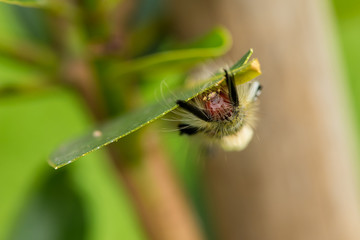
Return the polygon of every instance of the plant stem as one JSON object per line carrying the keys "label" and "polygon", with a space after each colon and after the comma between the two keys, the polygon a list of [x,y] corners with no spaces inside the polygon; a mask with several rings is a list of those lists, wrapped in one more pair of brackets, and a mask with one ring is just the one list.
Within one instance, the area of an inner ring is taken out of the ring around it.
{"label": "plant stem", "polygon": [[142,140],[140,146],[143,156],[142,161],[135,165],[125,164],[121,164],[124,162],[115,162],[117,167],[123,178],[132,196],[137,210],[143,224],[151,239],[162,240],[181,240],[185,239],[190,240],[197,240],[204,239],[203,235],[193,213],[190,208],[172,169],[169,164],[169,159],[163,151],[156,132],[152,130],[148,130],[140,136]]}
{"label": "plant stem", "polygon": [[[166,157],[154,132],[145,132],[145,134],[128,136],[125,143],[119,144],[113,144],[110,146],[111,160],[117,168],[122,181],[124,181],[130,196],[134,200],[134,205],[145,228],[148,234],[150,239],[159,240],[185,240],[198,240],[203,239],[202,234],[195,220],[191,210],[169,165]],[[58,19],[57,23],[59,26],[57,31],[64,35],[56,34],[60,39],[61,52],[63,61],[61,75],[65,81],[69,83],[77,89],[95,118],[98,122],[107,118],[105,101],[99,90],[97,78],[91,63],[92,59],[84,51],[86,45],[82,37],[81,29],[73,15],[68,17],[71,19]],[[138,160],[135,164],[131,164]]]}

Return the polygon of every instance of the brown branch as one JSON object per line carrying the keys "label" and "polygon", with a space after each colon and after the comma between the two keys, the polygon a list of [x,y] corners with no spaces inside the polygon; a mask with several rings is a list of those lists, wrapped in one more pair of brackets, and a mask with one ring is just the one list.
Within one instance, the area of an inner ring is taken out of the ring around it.
{"label": "brown branch", "polygon": [[194,214],[191,210],[172,169],[169,164],[169,160],[163,151],[156,132],[150,130],[141,135],[141,148],[143,159],[138,163],[134,165],[128,163],[125,167],[123,162],[116,162],[119,172],[121,172],[127,186],[130,191],[138,212],[145,227],[151,239],[158,240],[199,240],[204,239],[202,231],[200,230],[198,222],[196,222]]}
{"label": "brown branch", "polygon": [[[174,174],[169,165],[166,157],[154,132],[147,132],[138,139],[132,141],[132,135],[125,138],[126,146],[121,144],[112,144],[110,148],[111,160],[116,166],[122,181],[125,181],[129,193],[134,202],[134,206],[139,214],[140,219],[143,223],[146,231],[151,239],[158,240],[199,240],[203,239],[201,231],[183,194]],[[102,121],[106,116],[104,109],[107,108],[97,85],[98,83],[92,66],[90,57],[83,52],[85,43],[78,39],[80,27],[73,24],[77,24],[69,20],[60,18],[55,22],[58,27],[55,33],[58,37],[58,46],[62,60],[62,66],[60,72],[60,76],[64,81],[77,89],[97,121]],[[132,155],[133,152],[138,153],[140,157]],[[134,162],[135,160],[138,164],[128,164]]]}

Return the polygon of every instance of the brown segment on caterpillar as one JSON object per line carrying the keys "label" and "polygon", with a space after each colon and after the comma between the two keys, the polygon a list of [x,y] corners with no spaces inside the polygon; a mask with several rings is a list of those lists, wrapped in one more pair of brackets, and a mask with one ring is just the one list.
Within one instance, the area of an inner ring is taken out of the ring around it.
{"label": "brown segment on caterpillar", "polygon": [[236,86],[235,82],[234,75],[224,70],[225,83],[215,87],[196,97],[188,102],[181,100],[175,101],[184,112],[181,114],[183,118],[178,126],[181,136],[182,134],[189,135],[202,134],[218,141],[224,149],[231,150],[241,150],[246,147],[252,137],[255,119],[255,115],[257,108],[257,99],[260,94],[262,87],[257,81],[247,83]]}

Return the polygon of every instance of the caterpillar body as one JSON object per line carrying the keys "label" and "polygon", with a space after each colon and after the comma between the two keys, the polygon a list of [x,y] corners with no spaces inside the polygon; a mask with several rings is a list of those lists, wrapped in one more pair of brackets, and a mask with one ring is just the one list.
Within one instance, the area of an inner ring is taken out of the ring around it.
{"label": "caterpillar body", "polygon": [[178,126],[179,131],[181,135],[189,135],[202,134],[211,138],[219,142],[222,147],[226,150],[243,150],[248,144],[252,138],[253,134],[253,129],[256,118],[255,117],[257,109],[257,100],[261,92],[262,88],[258,81],[250,82],[236,86],[234,75],[224,70],[225,83],[211,89],[196,97],[187,102],[182,100],[177,100],[176,102],[182,110],[182,114],[183,118]]}

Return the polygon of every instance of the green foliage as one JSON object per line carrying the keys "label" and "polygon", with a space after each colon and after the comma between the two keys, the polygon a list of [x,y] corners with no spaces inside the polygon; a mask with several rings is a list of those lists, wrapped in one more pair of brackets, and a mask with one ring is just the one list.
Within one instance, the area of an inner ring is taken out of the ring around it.
{"label": "green foliage", "polygon": [[127,194],[119,181],[119,177],[110,163],[107,159],[107,155],[103,152],[99,151],[90,156],[86,156],[87,159],[76,164],[71,170],[72,178],[77,191],[80,195],[85,207],[86,215],[88,219],[88,224],[87,228],[86,239],[93,240],[102,239],[102,240],[125,239],[139,240],[146,239],[137,218],[134,213],[132,204],[129,200]]}
{"label": "green foliage", "polygon": [[[133,46],[131,41],[124,41],[118,50],[116,38],[112,39],[119,27],[110,21],[111,15],[121,1],[92,1],[0,0],[0,145],[0,239],[93,239],[146,239],[123,186],[105,153],[100,151],[84,157],[88,160],[76,163],[70,168],[55,173],[46,163],[48,156],[63,141],[79,134],[94,125],[86,100],[79,90],[81,83],[77,77],[92,75],[96,89],[92,92],[104,97],[98,107],[105,109],[115,105],[116,112],[131,112],[100,128],[102,135],[95,139],[91,132],[87,139],[54,155],[53,165],[59,167],[76,158],[118,139],[155,120],[176,107],[174,99],[168,99],[145,108],[144,112],[133,112],[126,101],[129,97],[129,91],[146,93],[142,100],[137,94],[131,101],[138,99],[142,102],[155,99],[151,96],[154,87],[158,87],[164,76],[170,76],[172,87],[183,81],[189,69],[208,59],[223,55],[231,45],[231,36],[223,27],[216,27],[208,33],[191,42],[180,42],[166,38],[162,39],[166,32],[156,25],[158,20],[147,19],[141,27],[123,35],[148,43],[140,46]],[[246,81],[259,74],[255,60],[244,66],[251,52],[232,71],[237,74],[237,81]],[[222,73],[198,88],[181,91],[182,96],[188,99],[221,80]],[[75,227],[77,235],[67,236]],[[149,42],[145,33],[151,33]],[[97,51],[100,45],[104,51]],[[105,51],[110,46],[110,52]]]}
{"label": "green foliage", "polygon": [[[223,74],[221,73],[207,80],[201,85],[191,89],[172,94],[172,95],[154,104],[124,115],[92,131],[83,137],[68,143],[62,146],[50,156],[49,162],[53,167],[58,168],[70,163],[79,158],[95,150],[97,150],[131,133],[163,116],[177,107],[174,96],[182,96],[183,99],[188,100],[221,83],[224,79]],[[242,84],[252,79],[260,74],[260,70],[256,59],[246,64],[252,52],[250,50],[240,61],[231,68],[231,72],[233,73],[238,84]]]}
{"label": "green foliage", "polygon": [[360,86],[359,82],[360,76],[360,72],[358,68],[360,56],[360,47],[359,43],[360,39],[360,2],[355,0],[346,0],[342,1],[338,0],[333,0],[336,15],[337,31],[339,34],[341,53],[343,57],[339,62],[344,63],[342,66],[346,73],[348,79],[348,83],[349,97],[354,108],[357,136],[358,140],[360,140]]}
{"label": "green foliage", "polygon": [[[30,196],[30,192],[40,188],[51,173],[46,165],[46,159],[53,148],[65,139],[85,129],[89,122],[77,98],[65,91],[56,91],[49,94],[41,94],[37,96],[30,96],[2,99],[0,103],[0,142],[2,149],[0,156],[0,180],[2,184],[0,188],[1,201],[0,208],[0,239],[7,239],[13,225],[18,222],[17,217]],[[87,165],[74,165],[71,175],[79,192],[83,193],[81,200],[84,205],[87,217],[92,227],[87,229],[88,239],[92,239],[96,236],[104,236],[96,239],[113,239],[110,235],[126,239],[142,239],[140,236],[142,231],[135,219],[128,202],[126,195],[119,187],[114,173],[107,164],[105,154],[94,154],[86,161]],[[62,202],[57,202],[58,206],[62,206]],[[107,204],[102,204],[105,200]]]}
{"label": "green foliage", "polygon": [[219,27],[217,27],[200,39],[192,43],[181,46],[174,49],[163,50],[159,52],[129,61],[124,61],[118,62],[114,60],[109,67],[110,74],[115,78],[120,78],[127,74],[139,73],[139,71],[149,73],[149,72],[153,73],[156,71],[169,71],[169,69],[180,68],[186,66],[192,66],[199,61],[203,61],[208,58],[222,55],[228,50],[231,44],[231,39],[230,35],[226,29]]}
{"label": "green foliage", "polygon": [[26,7],[40,7],[44,6],[47,2],[47,0],[0,0],[0,3],[5,3],[19,6]]}

